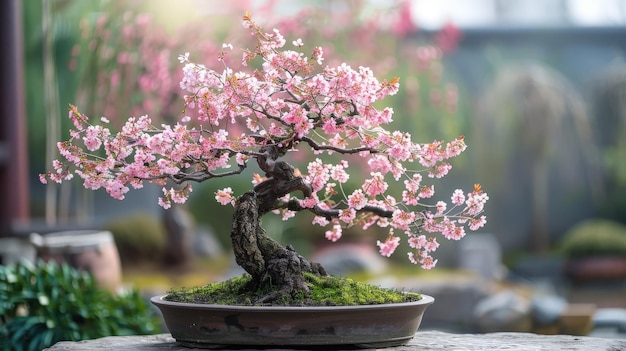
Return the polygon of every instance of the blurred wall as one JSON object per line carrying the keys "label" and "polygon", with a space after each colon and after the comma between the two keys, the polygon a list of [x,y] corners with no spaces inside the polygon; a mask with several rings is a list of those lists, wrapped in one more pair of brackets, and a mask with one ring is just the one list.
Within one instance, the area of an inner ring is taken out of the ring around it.
{"label": "blurred wall", "polygon": [[0,47],[4,50],[0,58],[0,75],[1,79],[0,96],[0,188],[3,198],[0,202],[0,236],[4,235],[15,221],[25,221],[28,217],[29,211],[28,204],[29,200],[26,145],[23,70],[21,0],[8,0],[0,2]]}

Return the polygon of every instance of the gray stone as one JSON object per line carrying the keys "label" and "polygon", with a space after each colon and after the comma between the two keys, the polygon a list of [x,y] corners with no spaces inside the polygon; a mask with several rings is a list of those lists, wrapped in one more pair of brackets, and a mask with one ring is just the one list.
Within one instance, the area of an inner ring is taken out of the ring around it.
{"label": "gray stone", "polygon": [[[409,343],[403,346],[391,348],[389,350],[405,351],[430,350],[550,350],[611,351],[626,350],[626,340],[622,340],[603,338],[562,335],[540,335],[528,333],[456,334],[433,331],[419,331]],[[98,339],[75,342],[60,342],[45,350],[54,351],[97,350],[107,349],[111,350],[156,351],[162,350],[177,351],[186,351],[190,349],[180,345],[167,333],[147,336],[106,337]],[[245,349],[236,348],[241,351]]]}
{"label": "gray stone", "polygon": [[29,238],[25,236],[21,237],[4,237],[0,238],[0,263],[4,265],[15,264],[24,261],[31,262],[35,262],[36,258],[36,249],[30,242]]}
{"label": "gray stone", "polygon": [[512,291],[504,291],[488,297],[479,302],[475,308],[475,322],[480,332],[501,332],[506,331],[523,332],[530,331],[532,324],[530,302],[526,299]]}
{"label": "gray stone", "polygon": [[541,296],[537,295],[532,298],[531,303],[531,308],[534,320],[540,325],[547,325],[555,323],[560,319],[568,304],[564,298],[553,295]]}
{"label": "gray stone", "polygon": [[527,333],[509,333],[467,334],[452,334],[434,331],[418,332],[413,340],[403,348],[397,350],[544,350],[548,351],[557,350],[592,350],[596,351],[603,350],[611,351],[626,350],[626,340],[621,340],[598,338],[563,335],[542,335]]}
{"label": "gray stone", "polygon": [[593,322],[595,327],[614,327],[618,329],[621,333],[626,333],[626,309],[620,308],[602,308],[597,310],[593,317]]}
{"label": "gray stone", "polygon": [[387,263],[375,249],[370,244],[348,243],[344,243],[337,245],[329,246],[321,250],[312,256],[310,260],[320,263],[326,270],[329,274],[337,276],[345,276],[357,272],[366,272],[374,274],[381,273],[385,268]]}
{"label": "gray stone", "polygon": [[[451,328],[456,331],[467,332],[471,332],[475,331],[475,306],[481,301],[490,295],[488,288],[488,284],[479,279],[469,278],[464,279],[459,277],[453,281],[437,282],[419,281],[406,288],[414,287],[414,290],[435,297],[435,303],[431,305],[425,313],[422,325],[432,329]],[[404,285],[396,284],[394,285],[405,287]]]}
{"label": "gray stone", "polygon": [[219,257],[224,254],[224,250],[221,244],[213,231],[209,228],[205,226],[200,226],[197,231],[194,237],[194,241],[193,245],[195,254],[202,257],[215,258]]}
{"label": "gray stone", "polygon": [[460,242],[459,253],[459,268],[471,271],[485,279],[492,279],[499,280],[503,278],[505,274],[505,268],[501,262],[502,254],[502,250],[498,241],[495,235],[488,233],[476,233],[467,236]]}
{"label": "gray stone", "polygon": [[167,241],[163,255],[164,262],[168,265],[184,265],[188,264],[192,257],[193,251],[194,229],[195,223],[191,215],[183,205],[174,204],[169,210],[164,210],[162,215],[163,223],[166,233]]}

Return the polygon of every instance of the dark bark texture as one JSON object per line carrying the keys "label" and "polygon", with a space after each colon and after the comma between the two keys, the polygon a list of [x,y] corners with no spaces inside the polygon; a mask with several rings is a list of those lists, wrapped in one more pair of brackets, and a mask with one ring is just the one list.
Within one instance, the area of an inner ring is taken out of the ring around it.
{"label": "dark bark texture", "polygon": [[302,178],[294,176],[293,167],[282,161],[276,161],[278,154],[274,149],[261,150],[266,156],[257,158],[260,167],[269,179],[257,185],[254,189],[240,196],[237,200],[232,222],[231,238],[236,261],[252,278],[252,290],[267,284],[272,288],[270,293],[260,298],[256,303],[270,303],[286,295],[293,295],[299,292],[308,292],[303,273],[308,272],[319,276],[328,275],[320,264],[312,262],[295,252],[291,246],[283,246],[269,236],[261,226],[261,216],[266,213],[282,206],[278,199],[289,193],[299,190],[307,197],[312,193],[310,187]]}

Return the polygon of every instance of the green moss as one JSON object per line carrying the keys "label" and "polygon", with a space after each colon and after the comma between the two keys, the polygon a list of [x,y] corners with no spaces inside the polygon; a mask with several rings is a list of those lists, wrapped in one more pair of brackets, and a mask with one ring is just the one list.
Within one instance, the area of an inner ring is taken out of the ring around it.
{"label": "green moss", "polygon": [[[362,305],[407,302],[421,299],[421,295],[414,293],[406,293],[392,289],[383,288],[359,282],[348,278],[336,277],[317,277],[307,273],[305,277],[310,290],[308,294],[303,292],[291,297],[287,296],[274,303],[274,305],[297,306],[339,306]],[[254,301],[270,292],[272,287],[267,287],[254,291],[248,291],[246,287],[250,281],[250,276],[244,275],[223,282],[213,283],[200,287],[171,290],[165,299],[169,301],[196,303],[242,305],[254,305]]]}

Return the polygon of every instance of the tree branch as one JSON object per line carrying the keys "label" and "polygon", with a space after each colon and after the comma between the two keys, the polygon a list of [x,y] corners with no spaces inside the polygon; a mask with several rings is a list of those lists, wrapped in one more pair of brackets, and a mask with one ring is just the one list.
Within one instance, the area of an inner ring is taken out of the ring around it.
{"label": "tree branch", "polygon": [[[341,209],[334,208],[332,209],[323,209],[317,205],[312,208],[305,208],[301,206],[298,199],[291,199],[288,201],[283,201],[277,204],[277,209],[281,208],[285,208],[289,210],[298,212],[303,210],[307,210],[319,216],[324,217],[328,219],[334,218],[338,218],[340,214]],[[380,217],[389,218],[393,217],[393,211],[389,210],[380,207],[368,205],[361,209],[356,211],[360,213],[365,212],[371,213]]]}
{"label": "tree branch", "polygon": [[307,143],[314,149],[319,151],[324,150],[329,150],[334,151],[341,154],[352,154],[367,151],[371,153],[379,153],[380,151],[376,149],[368,147],[364,147],[347,149],[340,148],[328,145],[321,145],[316,142],[307,136],[303,136],[298,139]]}
{"label": "tree branch", "polygon": [[242,173],[246,169],[246,165],[245,164],[239,165],[238,169],[232,171],[219,173],[215,173],[205,170],[188,173],[180,172],[176,174],[172,175],[168,177],[177,184],[180,184],[186,181],[194,181],[199,183],[205,181],[209,179],[216,178],[225,177]]}

